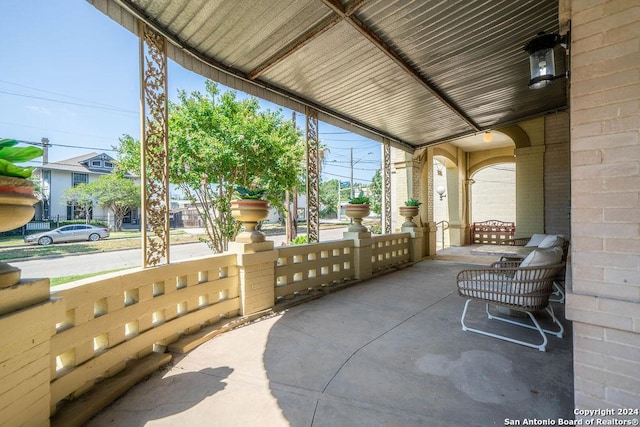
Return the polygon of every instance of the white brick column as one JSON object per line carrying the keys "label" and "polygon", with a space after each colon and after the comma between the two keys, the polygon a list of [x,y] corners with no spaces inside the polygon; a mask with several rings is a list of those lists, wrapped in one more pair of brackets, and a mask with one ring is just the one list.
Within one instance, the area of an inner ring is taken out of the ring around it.
{"label": "white brick column", "polygon": [[574,345],[575,407],[582,409],[638,408],[640,400],[640,221],[640,35],[640,4],[637,0],[625,1],[601,0],[590,1],[572,0],[571,5],[571,90],[570,103],[571,125],[571,192],[572,282],[568,288],[566,307],[567,318],[573,321]]}

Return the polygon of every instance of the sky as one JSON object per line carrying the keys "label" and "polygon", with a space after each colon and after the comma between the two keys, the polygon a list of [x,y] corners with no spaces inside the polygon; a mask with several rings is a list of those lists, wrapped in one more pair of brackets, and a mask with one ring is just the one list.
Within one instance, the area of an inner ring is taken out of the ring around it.
{"label": "sky", "polygon": [[[49,162],[56,162],[93,152],[104,152],[116,157],[112,148],[125,133],[140,138],[138,38],[84,0],[0,0],[0,7],[0,87],[0,138],[8,138],[31,143],[39,143],[44,136],[50,140]],[[376,170],[380,168],[381,148],[380,143],[323,123],[319,123],[319,140],[329,148],[322,174],[322,180],[338,179],[345,182],[349,180],[351,166],[350,155],[353,148],[354,178],[356,182],[368,183]],[[170,60],[168,66],[169,97],[175,101],[178,90],[204,92],[204,78],[181,67]],[[284,117],[291,117],[291,111],[261,100],[261,106],[273,110],[282,109]],[[304,126],[304,116],[297,113],[299,126]]]}

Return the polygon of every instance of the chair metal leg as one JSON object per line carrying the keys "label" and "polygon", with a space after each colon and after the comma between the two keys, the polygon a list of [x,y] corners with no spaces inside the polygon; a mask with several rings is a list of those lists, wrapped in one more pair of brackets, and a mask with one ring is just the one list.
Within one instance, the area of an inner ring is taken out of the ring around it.
{"label": "chair metal leg", "polygon": [[461,319],[462,329],[464,331],[468,331],[495,338],[514,343],[533,348],[536,348],[540,351],[546,351],[546,345],[548,341],[543,329],[540,326],[536,319],[531,313],[527,312],[535,327],[510,320],[501,318],[491,315],[488,308],[489,304],[486,304],[486,310],[491,319],[502,320],[516,325],[523,326],[536,330],[539,332],[543,340],[541,344],[530,343],[525,341],[518,340],[505,336],[478,329],[467,327],[464,322],[469,304],[472,300],[467,298]]}
{"label": "chair metal leg", "polygon": [[[489,304],[486,304],[486,310],[488,318],[494,320],[499,320],[508,323],[534,330],[541,330],[545,333],[556,336],[557,338],[562,338],[564,330],[563,326],[560,322],[555,315],[551,306],[547,306],[545,309],[551,317],[553,322],[558,325],[558,331],[549,330],[524,323],[492,314],[489,309]],[[525,311],[520,311],[520,312],[529,314],[530,317],[534,316],[530,313]]]}
{"label": "chair metal leg", "polygon": [[565,293],[563,287],[558,281],[554,280],[553,285],[554,289],[555,289],[553,293],[551,294],[555,296],[556,297],[549,298],[549,302],[565,303]]}

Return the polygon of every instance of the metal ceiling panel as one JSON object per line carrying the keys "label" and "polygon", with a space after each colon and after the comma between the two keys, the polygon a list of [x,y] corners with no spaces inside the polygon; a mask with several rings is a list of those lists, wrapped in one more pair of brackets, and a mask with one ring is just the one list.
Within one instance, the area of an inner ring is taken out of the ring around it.
{"label": "metal ceiling panel", "polygon": [[[566,102],[566,92],[563,84],[559,83],[543,91],[528,90],[528,56],[521,48],[540,31],[554,32],[558,29],[557,0],[539,0],[423,1],[393,2],[378,1],[368,3],[358,11],[358,16],[370,28],[384,39],[392,49],[396,50],[426,78],[445,93],[481,127],[490,127],[564,106]],[[560,48],[556,56],[561,58],[559,69],[564,69],[562,53]]]}
{"label": "metal ceiling panel", "polygon": [[[443,137],[452,131],[458,133],[469,131],[469,127],[412,78],[399,70],[396,64],[372,45],[349,25],[343,22],[299,50],[286,61],[279,64],[263,76],[265,80],[274,85],[287,88],[332,110],[347,112],[349,117],[385,131],[400,139],[416,144],[428,142],[428,137]],[[400,123],[404,124],[400,133],[395,127]]]}
{"label": "metal ceiling panel", "polygon": [[[419,147],[489,128],[495,128],[566,107],[566,85],[562,80],[543,90],[528,90],[529,58],[521,47],[540,31],[554,32],[558,30],[558,0],[295,0],[88,0],[130,29],[131,16],[141,19],[169,38],[180,49],[170,50],[175,55],[189,54],[213,68],[226,84],[238,89],[260,94],[273,101],[285,98],[301,109],[306,105],[319,109],[322,114],[408,146]],[[122,6],[128,19],[113,13],[113,5]],[[558,48],[559,70],[564,71],[563,50]]]}

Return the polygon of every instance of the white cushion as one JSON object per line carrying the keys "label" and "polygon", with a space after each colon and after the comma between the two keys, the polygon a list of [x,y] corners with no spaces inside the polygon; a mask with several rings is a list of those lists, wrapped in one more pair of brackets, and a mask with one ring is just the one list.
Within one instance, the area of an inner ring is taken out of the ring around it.
{"label": "white cushion", "polygon": [[538,244],[538,248],[551,248],[557,246],[562,246],[563,240],[560,236],[556,235],[548,235],[543,241]]}
{"label": "white cushion", "polygon": [[521,263],[518,267],[536,267],[547,266],[557,264],[562,261],[562,247],[557,246],[547,249],[537,249],[532,251]]}
{"label": "white cushion", "polygon": [[529,241],[525,246],[526,247],[538,247],[539,245],[547,236],[546,234],[533,234],[530,240]]}

